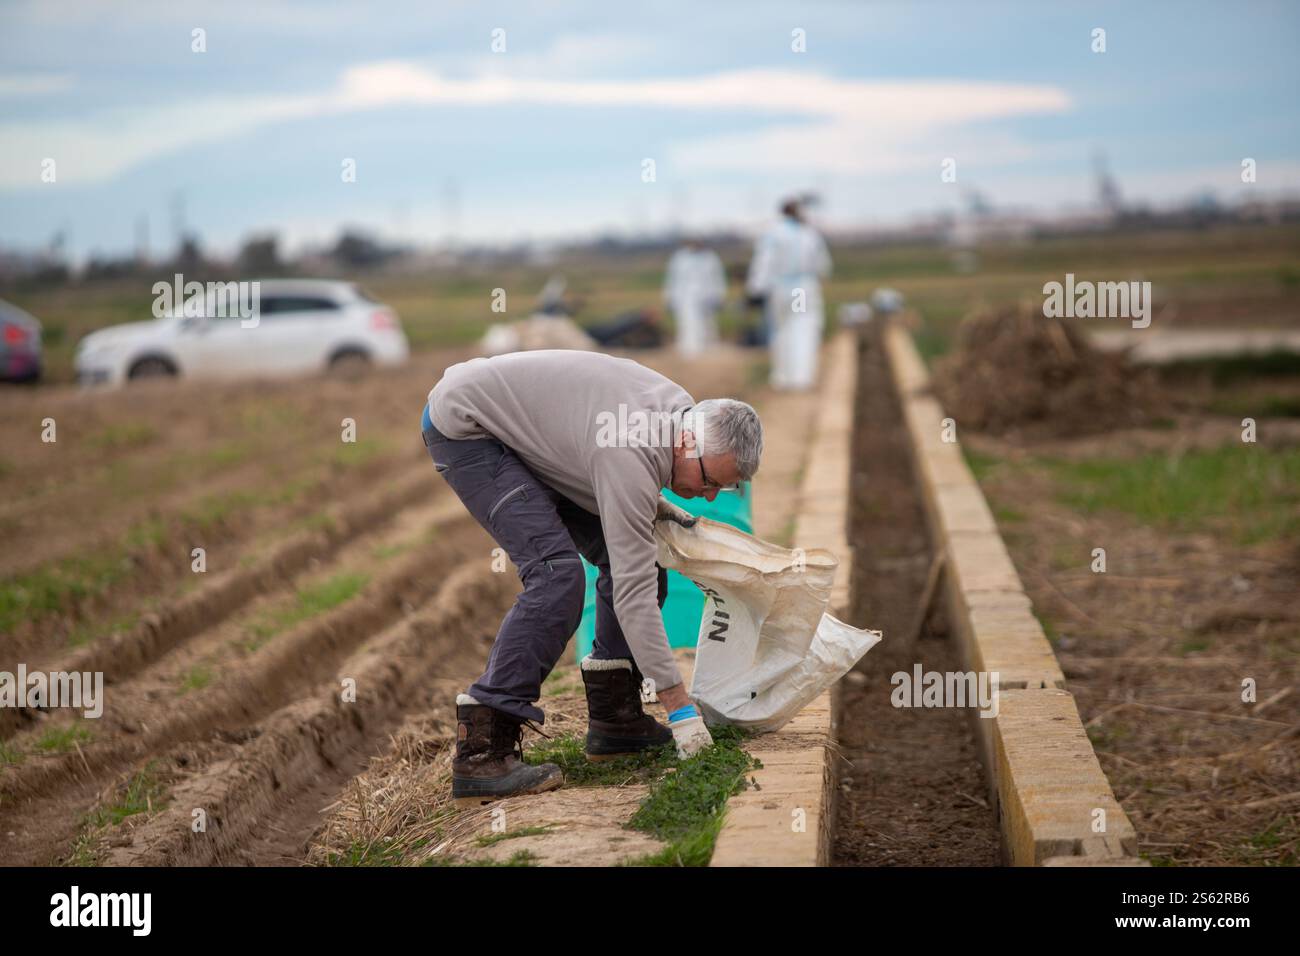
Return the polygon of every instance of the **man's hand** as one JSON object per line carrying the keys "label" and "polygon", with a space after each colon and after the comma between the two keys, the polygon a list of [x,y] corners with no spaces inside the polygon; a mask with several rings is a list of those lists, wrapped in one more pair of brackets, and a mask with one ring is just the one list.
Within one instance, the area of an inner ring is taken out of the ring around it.
{"label": "man's hand", "polygon": [[671,503],[661,494],[658,499],[656,515],[656,520],[670,520],[684,527],[693,527],[699,519],[683,509]]}
{"label": "man's hand", "polygon": [[713,739],[703,720],[693,706],[682,709],[690,713],[678,712],[676,720],[670,718],[668,725],[673,734],[678,757],[683,759],[693,756],[713,744]]}
{"label": "man's hand", "polygon": [[657,690],[657,694],[669,717],[668,725],[673,734],[678,757],[685,759],[712,745],[713,741],[710,733],[687,694],[683,682],[671,687]]}

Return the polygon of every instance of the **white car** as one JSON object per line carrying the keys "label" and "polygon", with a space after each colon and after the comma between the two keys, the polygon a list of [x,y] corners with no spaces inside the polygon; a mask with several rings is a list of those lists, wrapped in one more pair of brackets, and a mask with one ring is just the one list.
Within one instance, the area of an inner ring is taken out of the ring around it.
{"label": "white car", "polygon": [[209,287],[204,297],[194,296],[179,308],[166,310],[157,320],[111,326],[88,334],[79,344],[75,359],[78,380],[84,384],[119,384],[142,378],[164,376],[208,377],[277,376],[403,363],[409,356],[409,345],[395,311],[373,300],[351,283],[334,280],[258,280],[258,299],[252,299],[252,283],[239,283],[245,290],[245,305],[261,302],[254,320],[225,305],[238,301],[238,295],[223,299]]}

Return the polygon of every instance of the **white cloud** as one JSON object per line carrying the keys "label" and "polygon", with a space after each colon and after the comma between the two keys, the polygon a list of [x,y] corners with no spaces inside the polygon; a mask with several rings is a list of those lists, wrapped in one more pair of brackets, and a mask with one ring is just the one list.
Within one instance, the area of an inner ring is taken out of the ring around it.
{"label": "white cloud", "polygon": [[[11,121],[0,125],[0,188],[40,187],[40,163],[45,156],[58,160],[60,182],[100,183],[154,157],[247,132],[270,122],[402,106],[474,105],[611,106],[780,115],[778,124],[756,132],[671,144],[670,159],[686,168],[821,170],[847,172],[899,167],[926,157],[946,136],[959,143],[966,127],[988,120],[1069,110],[1070,98],[1056,87],[955,81],[884,81],[840,79],[819,74],[764,70],[734,71],[696,77],[618,81],[560,79],[495,72],[462,79],[447,78],[408,61],[384,61],[347,68],[332,91],[317,95],[221,98],[159,108],[113,112],[76,120]],[[1005,156],[1025,152],[1027,146],[1006,138],[999,147]]]}

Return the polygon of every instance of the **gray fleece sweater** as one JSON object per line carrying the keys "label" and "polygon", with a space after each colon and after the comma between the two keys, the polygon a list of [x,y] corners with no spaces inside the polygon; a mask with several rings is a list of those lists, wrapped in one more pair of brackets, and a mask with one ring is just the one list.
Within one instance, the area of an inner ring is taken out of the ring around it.
{"label": "gray fleece sweater", "polygon": [[539,350],[475,359],[449,367],[428,396],[430,419],[440,432],[453,440],[491,435],[507,446],[543,481],[581,507],[600,517],[611,565],[615,613],[640,670],[661,689],[678,685],[682,679],[671,653],[657,600],[656,544],[652,534],[659,492],[670,483],[674,445],[680,433],[682,412],[695,404],[691,396],[671,380],[633,361],[594,352],[562,350]]}

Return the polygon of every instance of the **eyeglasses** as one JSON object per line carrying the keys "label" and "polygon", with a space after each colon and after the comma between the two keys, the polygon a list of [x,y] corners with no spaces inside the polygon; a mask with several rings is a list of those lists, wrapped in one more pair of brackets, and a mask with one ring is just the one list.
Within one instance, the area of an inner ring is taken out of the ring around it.
{"label": "eyeglasses", "polygon": [[719,485],[709,478],[703,467],[702,455],[696,458],[698,460],[702,479],[706,488],[713,488],[719,491],[737,491],[740,484]]}

